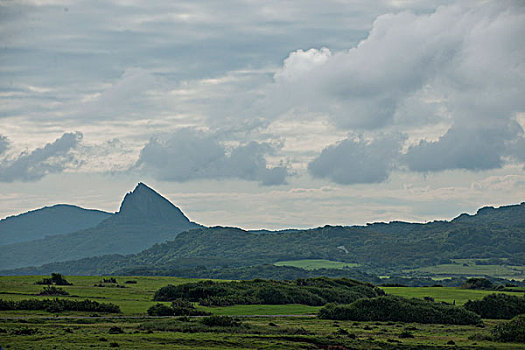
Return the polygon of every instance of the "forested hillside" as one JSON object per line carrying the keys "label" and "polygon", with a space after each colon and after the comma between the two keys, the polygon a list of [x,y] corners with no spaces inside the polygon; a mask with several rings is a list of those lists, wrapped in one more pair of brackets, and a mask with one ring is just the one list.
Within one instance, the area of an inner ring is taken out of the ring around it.
{"label": "forested hillside", "polygon": [[[126,271],[143,271],[192,269],[199,266],[206,269],[251,266],[285,260],[304,259],[324,259],[360,263],[364,272],[377,271],[381,269],[398,269],[427,266],[448,262],[452,259],[463,258],[498,258],[517,265],[524,265],[525,229],[523,222],[525,215],[525,203],[496,209],[481,209],[476,215],[470,216],[463,215],[451,221],[438,221],[425,224],[413,224],[396,222],[388,224],[382,223],[359,227],[326,226],[314,229],[271,233],[254,233],[237,228],[222,227],[200,228],[181,233],[174,240],[154,246],[135,255],[103,257],[68,263],[68,273],[93,273],[93,266],[97,266],[96,273],[115,273]],[[47,268],[59,268],[66,265],[57,264]]]}

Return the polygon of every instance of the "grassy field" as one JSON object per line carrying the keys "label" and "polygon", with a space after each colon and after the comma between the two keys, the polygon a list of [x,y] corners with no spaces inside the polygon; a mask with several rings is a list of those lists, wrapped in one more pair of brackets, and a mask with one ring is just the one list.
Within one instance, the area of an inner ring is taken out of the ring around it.
{"label": "grassy field", "polygon": [[[117,347],[123,349],[336,349],[408,349],[477,348],[518,349],[523,348],[523,344],[502,344],[489,341],[490,331],[499,321],[485,320],[486,327],[409,324],[390,322],[363,322],[322,320],[315,317],[298,316],[300,317],[260,316],[244,317],[240,315],[304,315],[315,314],[320,308],[302,305],[244,305],[208,308],[197,306],[218,315],[238,316],[242,325],[235,327],[210,327],[201,323],[201,318],[145,318],[147,308],[156,303],[150,300],[157,289],[168,284],[178,284],[196,280],[171,277],[116,277],[117,281],[127,288],[105,287],[95,287],[103,277],[95,276],[88,277],[66,276],[67,280],[74,285],[61,287],[71,294],[68,298],[88,298],[101,302],[110,302],[119,305],[124,313],[120,315],[101,315],[97,317],[88,312],[66,312],[56,315],[41,311],[2,311],[0,315],[0,345],[7,349],[85,349]],[[491,292],[450,288],[438,288],[384,287],[386,293],[408,297],[433,297],[438,301],[455,301],[459,305],[470,299],[479,299]],[[0,298],[14,300],[43,297],[34,296],[44,287],[33,284],[44,276],[15,276],[11,277],[0,277]],[[407,330],[414,338],[404,338],[400,335]],[[109,331],[113,327],[119,327],[118,334]],[[124,284],[129,280],[135,280],[137,284]],[[512,293],[520,296],[524,293]]]}
{"label": "grassy field", "polygon": [[[0,321],[0,345],[14,350],[41,349],[85,349],[117,347],[123,349],[394,349],[433,349],[456,348],[485,349],[522,349],[524,344],[504,344],[483,340],[490,335],[490,331],[499,321],[487,321],[485,328],[470,326],[431,325],[387,322],[370,322],[334,321],[303,317],[289,318],[278,317],[272,318],[255,317],[239,319],[241,323],[238,327],[211,327],[203,325],[198,318],[189,319],[166,318],[160,319],[122,319],[116,320],[94,319],[35,319]],[[109,330],[115,326],[121,334],[112,334]],[[402,332],[408,332],[413,338],[402,338]],[[20,334],[26,332],[35,334],[24,335]]]}
{"label": "grassy field", "polygon": [[474,261],[484,259],[454,259],[454,263],[450,264],[445,264],[415,269],[404,270],[403,272],[409,274],[413,274],[444,277],[455,276],[464,276],[468,277],[483,276],[490,276],[502,278],[521,280],[525,279],[525,266],[495,265],[476,265]]}
{"label": "grassy field", "polygon": [[[455,287],[380,287],[388,294],[410,298],[417,298],[432,297],[436,301],[452,303],[455,301],[456,305],[462,305],[469,300],[476,300],[481,299],[485,296],[494,293],[494,291],[463,289]],[[510,295],[523,296],[525,293],[521,292],[502,292]]]}
{"label": "grassy field", "polygon": [[347,263],[343,262],[326,260],[322,259],[305,259],[301,260],[281,261],[274,263],[274,265],[279,266],[288,266],[300,268],[308,270],[313,270],[325,268],[328,269],[338,269],[358,267],[360,266],[360,264],[354,263]]}
{"label": "grassy field", "polygon": [[[125,277],[115,276],[118,283],[126,288],[117,288],[111,284],[106,287],[93,287],[103,279],[99,276],[66,276],[67,280],[74,285],[59,287],[67,291],[71,295],[59,298],[79,299],[89,298],[96,301],[116,304],[120,307],[124,315],[144,315],[149,307],[157,303],[152,301],[155,291],[168,284],[178,285],[184,283],[199,281],[199,279],[193,279],[173,277]],[[319,307],[303,305],[236,305],[229,307],[216,307],[212,308],[197,306],[199,308],[220,315],[299,315],[314,314],[318,311]],[[43,296],[35,296],[42,290],[43,286],[34,284],[45,276],[0,276],[0,298],[6,300],[19,300],[31,298],[43,299],[50,298]],[[21,313],[18,311],[3,311],[2,315],[15,315]],[[45,311],[33,311],[31,315],[47,315]],[[133,280],[137,284],[127,284],[123,282]],[[78,312],[70,312],[65,315],[83,314]]]}

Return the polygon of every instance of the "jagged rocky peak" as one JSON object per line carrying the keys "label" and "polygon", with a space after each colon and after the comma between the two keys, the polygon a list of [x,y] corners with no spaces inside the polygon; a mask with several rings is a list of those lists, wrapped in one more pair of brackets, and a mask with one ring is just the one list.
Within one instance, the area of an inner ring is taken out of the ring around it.
{"label": "jagged rocky peak", "polygon": [[120,209],[117,215],[121,217],[125,217],[132,220],[134,219],[143,221],[147,220],[148,221],[179,223],[188,223],[189,219],[183,214],[181,210],[174,205],[168,200],[152,189],[143,183],[138,183],[138,184],[133,191],[126,194],[121,204]]}

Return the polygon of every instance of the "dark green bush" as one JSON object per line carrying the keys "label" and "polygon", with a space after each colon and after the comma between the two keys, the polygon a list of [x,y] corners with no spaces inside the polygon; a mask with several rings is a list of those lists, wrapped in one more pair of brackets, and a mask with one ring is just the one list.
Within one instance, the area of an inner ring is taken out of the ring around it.
{"label": "dark green bush", "polygon": [[91,311],[98,312],[119,313],[121,312],[119,306],[109,303],[100,303],[87,299],[78,301],[76,300],[61,299],[55,298],[57,299],[46,299],[42,300],[32,299],[28,299],[17,301],[5,301],[0,299],[0,310],[43,310],[54,313],[65,311]]}
{"label": "dark green bush", "polygon": [[120,327],[116,326],[112,326],[109,330],[108,333],[111,334],[123,334],[124,332]]}
{"label": "dark green bush", "polygon": [[327,319],[352,320],[357,321],[386,321],[407,322],[430,323],[453,324],[481,324],[481,318],[475,313],[468,311],[461,307],[418,299],[408,299],[400,297],[390,296],[381,296],[376,298],[362,299],[358,300],[348,305],[339,305],[331,304],[327,305],[319,311],[319,317]]}
{"label": "dark green bush", "polygon": [[513,318],[513,319],[506,323],[501,325],[496,326],[492,331],[492,333],[494,340],[502,342],[514,342],[525,343],[525,314],[523,314]]}
{"label": "dark green bush", "polygon": [[199,321],[207,326],[214,327],[238,327],[242,325],[243,324],[239,321],[231,317],[227,316],[217,316],[213,315],[215,316],[206,317]]}
{"label": "dark green bush", "polygon": [[206,316],[211,314],[205,311],[197,310],[191,302],[179,298],[172,302],[171,307],[163,304],[156,304],[149,308],[147,312],[151,316]]}
{"label": "dark green bush", "polygon": [[483,299],[473,301],[469,300],[464,306],[467,310],[474,312],[483,318],[498,319],[510,319],[517,315],[525,313],[525,296],[520,297],[499,293],[495,293],[484,297]]}
{"label": "dark green bush", "polygon": [[56,273],[52,273],[50,278],[45,278],[40,281],[37,281],[36,284],[43,285],[49,285],[53,284],[58,285],[72,285],[72,283],[69,283],[62,274]]}
{"label": "dark green bush", "polygon": [[55,287],[53,286],[46,286],[48,287],[44,287],[42,291],[38,294],[44,296],[56,296],[63,295],[61,296],[69,295],[69,292],[65,291],[64,289]]}
{"label": "dark green bush", "polygon": [[489,280],[485,278],[468,278],[461,286],[462,288],[471,289],[492,290],[496,288],[496,285],[494,284]]}
{"label": "dark green bush", "polygon": [[147,311],[148,315],[153,316],[173,316],[173,309],[169,306],[162,304],[159,303],[150,307]]}
{"label": "dark green bush", "polygon": [[160,289],[155,293],[154,300],[159,301],[170,301],[180,298],[199,303],[206,306],[228,306],[238,304],[301,304],[319,306],[326,304],[327,302],[350,303],[361,298],[374,297],[385,294],[382,290],[372,285],[345,278],[333,279],[321,277],[319,278],[299,279],[295,281],[278,281],[257,279],[252,281],[226,282],[203,281],[199,282],[182,284],[177,286],[169,285]]}

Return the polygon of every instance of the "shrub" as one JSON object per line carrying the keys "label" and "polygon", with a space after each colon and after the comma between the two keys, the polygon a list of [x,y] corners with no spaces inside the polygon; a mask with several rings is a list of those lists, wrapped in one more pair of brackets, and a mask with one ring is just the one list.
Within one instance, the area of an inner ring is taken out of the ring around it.
{"label": "shrub", "polygon": [[124,332],[120,327],[116,326],[112,326],[109,330],[108,333],[111,334],[123,334]]}
{"label": "shrub", "polygon": [[238,327],[242,325],[243,324],[239,321],[229,316],[209,316],[211,317],[206,317],[201,320],[200,322],[207,326],[214,327]]}
{"label": "shrub", "polygon": [[414,338],[414,336],[410,331],[406,330],[404,331],[403,332],[399,334],[399,338]]}
{"label": "shrub", "polygon": [[192,303],[186,300],[181,299],[177,299],[171,303],[171,307],[164,304],[156,304],[149,308],[147,312],[151,316],[206,316],[211,314],[205,311],[197,310]]}
{"label": "shrub", "polygon": [[54,313],[65,311],[91,311],[98,312],[119,313],[121,312],[119,306],[109,303],[100,303],[87,299],[78,301],[76,300],[60,299],[56,298],[54,299],[46,299],[42,300],[32,299],[26,299],[18,301],[5,301],[0,299],[0,310],[43,310]]}
{"label": "shrub", "polygon": [[127,284],[137,284],[137,281],[135,280],[128,280],[123,283]]}
{"label": "shrub", "polygon": [[474,312],[483,318],[502,319],[510,319],[517,315],[525,313],[525,296],[520,297],[499,293],[495,293],[484,297],[483,299],[473,301],[469,300],[464,306],[467,310]]}
{"label": "shrub", "polygon": [[525,343],[525,314],[523,314],[513,318],[513,319],[509,321],[504,324],[496,326],[492,331],[492,333],[494,340],[502,342],[514,342]]}
{"label": "shrub", "polygon": [[401,297],[389,296],[383,296],[374,298],[358,300],[348,305],[340,305],[330,304],[326,306],[319,311],[319,317],[327,319],[352,320],[357,321],[386,321],[407,322],[430,323],[455,324],[477,324],[481,323],[481,318],[476,314],[461,307],[417,299],[406,299]]}
{"label": "shrub", "polygon": [[68,292],[61,288],[57,288],[53,286],[46,286],[48,287],[44,287],[42,291],[38,294],[44,296],[56,296],[60,295],[64,296],[65,295],[69,295],[69,292]]}
{"label": "shrub", "polygon": [[148,315],[153,316],[173,316],[173,309],[170,307],[166,305],[162,304],[159,303],[150,307],[147,311]]}
{"label": "shrub", "polygon": [[34,328],[31,328],[26,327],[22,328],[16,329],[12,331],[12,334],[17,335],[33,335],[39,332],[38,331],[38,330]]}
{"label": "shrub", "polygon": [[485,278],[468,278],[461,286],[462,288],[469,289],[471,289],[492,290],[496,288],[496,285],[494,284],[489,280]]}
{"label": "shrub", "polygon": [[257,279],[252,281],[226,282],[203,281],[199,282],[182,284],[177,286],[169,285],[161,288],[155,293],[154,300],[159,301],[170,301],[181,298],[207,306],[228,306],[238,304],[302,304],[316,306],[321,306],[328,302],[345,303],[350,303],[361,298],[374,297],[385,294],[382,290],[370,284],[363,283],[346,278],[332,279],[322,277],[322,278],[299,279],[295,281],[278,281]]}
{"label": "shrub", "polygon": [[62,274],[56,273],[52,273],[50,278],[45,278],[40,281],[37,281],[36,284],[43,285],[49,285],[53,284],[58,285],[72,285],[72,283],[69,283]]}

